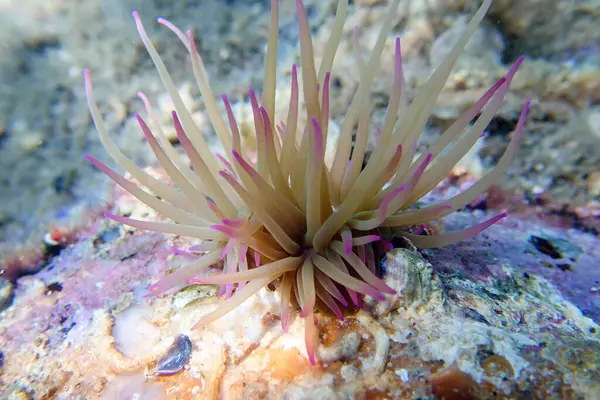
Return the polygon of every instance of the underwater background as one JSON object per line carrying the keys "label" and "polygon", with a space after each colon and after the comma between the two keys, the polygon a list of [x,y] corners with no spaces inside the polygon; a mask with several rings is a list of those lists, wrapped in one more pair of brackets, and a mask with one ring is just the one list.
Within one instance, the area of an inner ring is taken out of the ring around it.
{"label": "underwater background", "polygon": [[[305,361],[303,328],[299,317],[283,335],[270,294],[261,292],[207,330],[188,332],[189,326],[218,294],[213,286],[195,285],[163,297],[145,299],[147,285],[185,263],[187,255],[170,249],[192,245],[187,239],[131,229],[103,218],[106,210],[142,218],[156,214],[115,185],[83,158],[87,153],[115,168],[115,164],[103,148],[88,110],[82,75],[83,67],[92,70],[95,95],[112,139],[138,165],[161,177],[161,170],[137,125],[135,114],[146,111],[136,93],[143,91],[152,101],[167,138],[182,153],[170,114],[173,106],[138,35],[130,12],[137,9],[183,100],[210,146],[219,146],[194,78],[188,52],[175,35],[154,21],[161,16],[183,29],[192,28],[216,97],[227,92],[247,146],[255,146],[249,89],[262,89],[266,43],[269,37],[271,1],[241,0],[0,0],[0,357],[0,398],[16,399],[373,398],[600,398],[600,15],[600,0],[495,0],[451,72],[418,144],[417,153],[425,149],[510,68],[520,55],[525,56],[505,102],[475,146],[430,195],[430,200],[448,198],[488,173],[504,153],[514,131],[525,99],[533,101],[520,146],[506,174],[479,200],[443,220],[449,231],[477,223],[490,213],[507,212],[510,217],[471,239],[439,249],[420,250],[398,242],[382,262],[380,274],[400,293],[382,303],[370,302],[340,322],[322,318],[317,368]],[[401,0],[371,90],[371,118],[376,125],[384,121],[393,74],[394,37],[401,37],[404,72],[409,98],[425,83],[481,5],[482,0]],[[373,47],[390,2],[385,0],[350,0],[350,5],[331,79],[331,124],[339,127],[358,85],[360,73],[351,44],[354,26],[360,30],[360,46],[366,52]],[[280,0],[277,92],[288,98],[291,65],[301,60],[295,0]],[[322,55],[332,28],[338,0],[305,0],[316,55]]]}

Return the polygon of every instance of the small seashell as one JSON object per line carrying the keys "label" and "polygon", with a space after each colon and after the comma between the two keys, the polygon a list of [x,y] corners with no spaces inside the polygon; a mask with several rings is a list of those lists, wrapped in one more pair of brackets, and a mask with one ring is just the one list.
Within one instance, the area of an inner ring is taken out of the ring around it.
{"label": "small seashell", "polygon": [[180,334],[175,339],[172,345],[168,349],[165,355],[158,361],[157,366],[153,373],[156,375],[169,375],[174,374],[180,371],[188,361],[192,352],[192,343],[189,337],[184,334]]}

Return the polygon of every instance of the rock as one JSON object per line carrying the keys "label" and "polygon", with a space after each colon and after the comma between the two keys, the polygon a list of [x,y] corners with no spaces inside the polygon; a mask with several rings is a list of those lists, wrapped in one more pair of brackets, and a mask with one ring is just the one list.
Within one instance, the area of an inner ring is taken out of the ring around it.
{"label": "rock", "polygon": [[490,17],[498,19],[500,25],[505,33],[512,37],[512,53],[528,53],[536,57],[544,57],[557,60],[564,60],[575,57],[583,57],[578,62],[585,62],[585,58],[594,56],[594,48],[600,38],[600,34],[596,28],[599,20],[597,0],[583,0],[576,2],[568,0],[535,0],[524,2],[517,0],[500,0],[495,1],[490,12]]}
{"label": "rock", "polygon": [[13,298],[13,285],[10,281],[0,278],[0,312],[4,310],[10,306]]}
{"label": "rock", "polygon": [[[216,299],[184,291],[153,299],[142,298],[144,288],[167,270],[160,252],[174,240],[179,248],[187,248],[190,243],[140,231],[92,247],[93,236],[79,241],[61,253],[61,258],[34,278],[20,278],[13,306],[4,311],[0,320],[0,347],[5,355],[1,396],[24,386],[36,392],[108,396],[130,386],[134,392],[179,393],[181,399],[197,398],[199,392],[209,398],[286,397],[359,397],[377,393],[390,397],[406,397],[410,392],[425,397],[454,388],[443,375],[461,376],[465,390],[477,389],[484,397],[494,391],[508,397],[560,387],[576,396],[597,397],[600,387],[597,382],[600,326],[580,311],[595,316],[599,314],[590,291],[598,275],[584,269],[600,257],[594,250],[595,242],[557,230],[540,233],[541,226],[510,219],[471,239],[448,248],[422,253],[412,248],[397,248],[388,253],[380,269],[387,284],[399,292],[380,304],[365,298],[365,309],[346,315],[343,322],[328,315],[318,314],[320,336],[317,354],[318,365],[311,368],[305,353],[304,320],[293,311],[288,333],[283,335],[279,321],[279,298],[277,292],[263,290],[227,315],[202,329],[188,330],[200,318],[216,308]],[[193,346],[189,361],[178,374],[158,378],[138,379],[144,370],[152,371],[177,334],[185,332]],[[533,235],[551,240],[563,257],[576,258],[569,272],[539,264],[554,258],[537,250],[527,239]],[[461,213],[447,217],[449,230],[474,223],[474,215]],[[62,291],[47,296],[47,282],[62,282]],[[124,323],[131,313],[143,318],[135,327]],[[185,256],[173,255],[166,261],[174,266],[185,261]],[[127,332],[131,336],[124,354],[117,350]],[[153,337],[144,337],[147,326],[152,326]],[[85,379],[92,371],[97,380]],[[409,247],[408,243],[397,241],[398,246]],[[115,323],[122,332],[116,338]],[[23,381],[23,365],[29,378]]]}

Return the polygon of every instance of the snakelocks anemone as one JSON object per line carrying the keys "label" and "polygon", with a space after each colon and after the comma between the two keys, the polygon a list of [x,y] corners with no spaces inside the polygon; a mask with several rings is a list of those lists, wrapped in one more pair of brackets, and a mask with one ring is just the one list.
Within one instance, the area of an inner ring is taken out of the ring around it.
{"label": "snakelocks anemone", "polygon": [[[137,228],[200,239],[201,243],[191,249],[198,257],[194,261],[159,280],[148,289],[154,297],[187,283],[220,285],[220,306],[195,324],[194,328],[205,326],[219,318],[268,285],[278,291],[281,302],[281,325],[286,332],[292,310],[299,309],[305,325],[305,340],[309,361],[314,365],[318,337],[316,312],[332,312],[342,320],[346,308],[360,306],[364,295],[383,301],[384,295],[396,293],[379,277],[378,262],[390,246],[391,236],[403,236],[420,248],[438,247],[458,242],[481,232],[505,216],[501,214],[464,230],[436,235],[424,229],[431,222],[464,207],[486,191],[506,171],[516,151],[525,124],[529,101],[525,104],[510,143],[494,169],[467,190],[439,204],[416,208],[415,203],[442,181],[461,158],[473,147],[505,99],[522,58],[423,153],[416,156],[416,144],[456,61],[493,2],[485,0],[443,62],[409,103],[403,71],[400,38],[395,39],[394,75],[384,123],[374,130],[371,125],[370,89],[400,0],[392,1],[369,59],[355,55],[360,72],[359,85],[344,117],[332,160],[325,158],[329,126],[331,70],[346,19],[349,0],[339,0],[334,25],[319,66],[315,62],[308,18],[302,0],[295,0],[300,40],[301,64],[292,68],[290,99],[276,100],[276,73],[279,20],[279,1],[271,0],[271,22],[261,94],[250,90],[257,149],[246,148],[227,96],[222,96],[223,115],[215,100],[204,65],[191,31],[183,32],[162,17],[157,22],[173,32],[189,52],[194,73],[212,125],[224,150],[224,155],[214,154],[208,147],[136,12],[132,14],[141,38],[175,107],[171,115],[178,139],[190,162],[184,162],[165,136],[146,96],[140,92],[151,126],[136,114],[143,134],[170,179],[168,184],[149,175],[123,154],[111,140],[94,98],[89,69],[84,71],[86,95],[93,119],[107,153],[142,186],[140,187],[89,155],[87,159],[124,189],[172,222],[141,221],[107,213],[108,218]],[[289,105],[286,121],[275,121],[275,107],[278,103]],[[223,273],[212,276],[202,276],[203,269],[222,261]],[[370,133],[378,139],[366,164],[365,153]]]}

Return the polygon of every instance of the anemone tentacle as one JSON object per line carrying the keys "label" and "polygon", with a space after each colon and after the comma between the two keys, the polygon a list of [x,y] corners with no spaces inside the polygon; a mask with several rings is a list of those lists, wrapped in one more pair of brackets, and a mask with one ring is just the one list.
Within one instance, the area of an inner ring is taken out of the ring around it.
{"label": "anemone tentacle", "polygon": [[[507,170],[515,154],[526,122],[529,102],[525,103],[510,143],[494,169],[467,190],[443,202],[414,210],[415,203],[429,193],[473,146],[503,103],[522,58],[434,142],[425,153],[416,156],[417,141],[458,57],[488,11],[492,0],[484,0],[456,44],[409,104],[403,68],[400,38],[396,38],[392,90],[383,125],[375,128],[376,144],[363,169],[371,127],[370,91],[400,0],[392,0],[369,58],[356,57],[360,72],[358,88],[346,112],[332,162],[326,162],[329,124],[331,72],[347,14],[349,0],[339,0],[333,28],[320,65],[316,65],[308,17],[302,0],[295,0],[300,34],[300,66],[293,65],[286,121],[277,122],[274,109],[280,104],[276,90],[279,1],[273,0],[262,93],[249,91],[257,142],[256,155],[242,143],[238,124],[227,96],[221,96],[226,115],[221,115],[211,88],[209,78],[192,33],[182,31],[163,17],[157,20],[177,36],[189,53],[194,73],[210,120],[226,154],[213,154],[178,93],[170,75],[145,30],[138,12],[132,14],[141,38],[175,107],[172,116],[177,137],[191,164],[187,165],[164,136],[149,101],[143,93],[138,93],[149,117],[150,127],[140,115],[136,116],[150,147],[174,185],[152,178],[123,154],[111,140],[95,100],[89,70],[83,72],[89,108],[103,144],[110,156],[138,182],[139,186],[88,155],[89,161],[138,199],[172,222],[149,222],[111,214],[106,217],[137,228],[200,239],[204,242],[189,249],[199,258],[150,286],[150,296],[158,296],[184,284],[218,284],[225,301],[193,326],[198,329],[213,322],[271,283],[280,292],[282,329],[287,332],[293,306],[300,306],[299,316],[304,319],[307,355],[311,365],[316,363],[318,312],[330,312],[341,319],[352,305],[360,306],[364,295],[380,301],[395,293],[378,273],[377,262],[391,246],[390,234],[403,236],[422,248],[443,246],[469,238],[507,216],[503,213],[466,229],[441,235],[424,234],[429,223],[461,208],[481,195]],[[222,261],[223,273],[212,276],[200,275],[203,270]],[[300,94],[304,100],[304,108],[300,109]],[[358,29],[353,42],[358,45]],[[298,66],[303,77],[299,84]]]}

